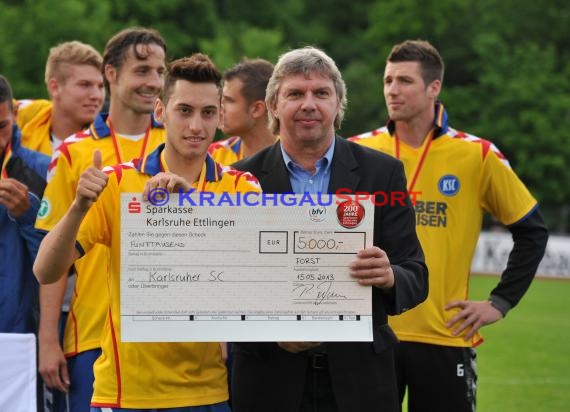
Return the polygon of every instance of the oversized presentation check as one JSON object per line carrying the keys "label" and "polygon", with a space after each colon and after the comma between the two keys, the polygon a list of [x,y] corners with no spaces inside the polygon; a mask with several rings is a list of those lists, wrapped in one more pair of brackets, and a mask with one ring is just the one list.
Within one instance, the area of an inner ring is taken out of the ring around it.
{"label": "oversized presentation check", "polygon": [[247,198],[237,194],[211,197],[205,204],[196,196],[193,202],[179,194],[171,194],[166,204],[159,206],[141,200],[141,194],[122,194],[121,205],[121,334],[124,342],[245,341],[372,341],[372,292],[370,286],[363,286],[349,276],[348,264],[355,259],[357,251],[372,245],[374,210],[372,202],[356,202],[346,196],[338,198],[334,195],[251,194]]}

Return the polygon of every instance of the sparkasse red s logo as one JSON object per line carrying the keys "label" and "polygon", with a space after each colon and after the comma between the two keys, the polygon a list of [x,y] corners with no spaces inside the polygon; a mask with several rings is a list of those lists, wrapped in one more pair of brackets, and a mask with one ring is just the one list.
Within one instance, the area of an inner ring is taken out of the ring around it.
{"label": "sparkasse red s logo", "polygon": [[131,202],[128,203],[128,213],[133,214],[137,214],[141,213],[142,208],[141,207],[141,203],[134,197],[133,197]]}

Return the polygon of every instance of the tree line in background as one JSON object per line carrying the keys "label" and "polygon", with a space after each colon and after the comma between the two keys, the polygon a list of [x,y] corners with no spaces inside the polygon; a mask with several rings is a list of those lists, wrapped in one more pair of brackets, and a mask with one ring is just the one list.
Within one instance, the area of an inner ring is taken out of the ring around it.
{"label": "tree line in background", "polygon": [[406,39],[426,39],[437,47],[446,63],[442,100],[448,110],[451,126],[492,140],[508,158],[512,166],[542,204],[552,231],[570,231],[570,49],[570,3],[564,0],[550,0],[544,3],[528,0],[324,0],[315,1],[295,0],[178,0],[158,1],[121,0],[0,0],[0,72],[9,78],[18,98],[47,97],[43,80],[45,60],[50,48],[60,42],[75,39],[91,44],[101,51],[109,37],[122,28],[137,25],[158,29],[167,41],[170,59],[185,56],[198,51],[208,53],[222,70],[236,63],[243,57],[261,57],[274,62],[282,52],[299,46],[312,45],[322,48],[337,61],[347,84],[349,104],[341,135],[349,136],[374,129],[385,123],[386,115],[382,93],[382,75],[386,57],[392,45]]}

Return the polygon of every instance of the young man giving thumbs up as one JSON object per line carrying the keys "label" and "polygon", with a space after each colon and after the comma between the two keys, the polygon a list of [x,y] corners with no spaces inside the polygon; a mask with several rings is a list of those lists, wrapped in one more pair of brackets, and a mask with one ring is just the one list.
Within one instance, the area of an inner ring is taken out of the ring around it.
{"label": "young man giving thumbs up", "polygon": [[73,203],[63,218],[46,236],[41,245],[33,271],[42,284],[54,282],[82,255],[99,243],[109,247],[111,255],[108,276],[109,293],[108,314],[101,338],[102,354],[94,364],[95,380],[91,411],[95,412],[103,410],[124,411],[139,409],[222,412],[229,412],[226,371],[218,343],[125,343],[121,342],[120,303],[120,195],[127,192],[142,192],[150,179],[173,191],[195,189],[200,191],[223,192],[259,191],[257,181],[249,174],[222,167],[207,154],[207,148],[212,141],[219,121],[220,105],[221,75],[207,56],[199,54],[172,62],[166,76],[162,97],[155,104],[155,117],[166,126],[166,142],[144,158],[102,170],[100,152],[94,151],[93,165],[82,174]]}

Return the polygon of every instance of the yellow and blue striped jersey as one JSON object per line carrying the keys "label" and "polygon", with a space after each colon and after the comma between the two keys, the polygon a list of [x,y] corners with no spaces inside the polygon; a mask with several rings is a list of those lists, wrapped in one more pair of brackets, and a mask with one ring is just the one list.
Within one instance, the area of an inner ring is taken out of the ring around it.
{"label": "yellow and blue striped jersey", "polygon": [[[77,133],[66,139],[53,155],[48,172],[48,181],[35,227],[44,231],[50,231],[66,212],[74,199],[78,181],[83,171],[92,165],[93,151],[97,149],[101,151],[104,166],[114,165],[123,161],[139,157],[152,151],[165,140],[165,131],[161,124],[149,118],[149,128],[146,137],[137,141],[113,135],[105,114],[99,114],[88,130]],[[71,356],[84,351],[100,347],[100,336],[107,312],[106,276],[109,257],[108,248],[99,244],[91,252],[75,262],[77,276],[64,335],[63,349],[66,356]]]}
{"label": "yellow and blue striped jersey", "polygon": [[350,138],[353,141],[399,158],[404,164],[408,184],[415,180],[410,196],[415,201],[416,225],[417,234],[424,251],[429,272],[429,294],[427,300],[417,307],[401,315],[390,318],[389,322],[400,340],[458,347],[475,346],[483,340],[478,334],[469,342],[464,341],[462,336],[453,337],[446,324],[459,310],[445,311],[444,307],[450,301],[468,299],[470,267],[485,211],[490,213],[505,225],[513,224],[523,219],[537,207],[537,202],[511,168],[507,160],[494,144],[484,139],[458,131],[448,126],[446,113],[443,105],[437,103],[432,140],[429,136],[419,148],[410,147],[397,139],[393,122],[389,122],[387,126]]}
{"label": "yellow and blue striped jersey", "polygon": [[43,99],[20,99],[14,101],[16,109],[16,121],[19,129],[22,130],[26,124],[32,120],[39,112],[47,108],[51,108],[53,103],[49,100]]}
{"label": "yellow and blue striped jersey", "polygon": [[18,126],[21,131],[21,145],[27,148],[47,155],[52,157],[52,147],[50,138],[52,119],[52,110],[53,106],[51,101],[42,99],[23,99],[16,102],[17,113],[16,117]]}
{"label": "yellow and blue striped jersey", "polygon": [[[122,343],[120,317],[120,251],[121,227],[119,202],[121,193],[128,192],[140,193],[151,176],[166,170],[161,154],[162,145],[143,161],[137,161],[130,165],[120,165],[106,170],[110,175],[108,185],[88,213],[80,228],[77,239],[79,249],[87,252],[98,244],[103,244],[111,250],[110,268],[107,278],[109,295],[106,324],[102,336],[102,354],[94,365],[95,381],[92,405],[102,407],[141,408],[165,408],[202,405],[217,403],[228,399],[226,370],[218,343]],[[193,186],[199,191],[233,193],[237,192],[260,191],[258,181],[248,173],[221,166],[208,155],[205,160],[199,179]]]}
{"label": "yellow and blue striped jersey", "polygon": [[232,136],[232,137],[212,143],[208,148],[208,152],[216,162],[225,165],[230,165],[244,158],[243,147],[243,143],[241,137],[237,136]]}

